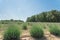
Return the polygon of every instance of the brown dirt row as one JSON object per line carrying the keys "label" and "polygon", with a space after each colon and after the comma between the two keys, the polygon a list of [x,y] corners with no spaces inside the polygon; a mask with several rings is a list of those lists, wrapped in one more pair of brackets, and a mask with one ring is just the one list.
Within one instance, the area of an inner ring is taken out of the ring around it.
{"label": "brown dirt row", "polygon": [[[44,31],[44,37],[40,39],[35,39],[31,37],[29,31],[27,30],[23,30],[23,33],[21,35],[21,40],[60,40],[60,38],[55,36],[51,34],[50,33],[46,28]],[[0,40],[3,40],[3,37],[1,32],[0,35]]]}

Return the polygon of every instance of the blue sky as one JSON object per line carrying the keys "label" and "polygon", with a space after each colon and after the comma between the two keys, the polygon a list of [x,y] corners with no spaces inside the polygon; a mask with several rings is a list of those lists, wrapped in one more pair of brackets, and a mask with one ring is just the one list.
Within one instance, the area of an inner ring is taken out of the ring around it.
{"label": "blue sky", "polygon": [[4,20],[5,18],[5,20],[8,19],[17,19],[15,20],[20,19],[25,21],[27,17],[29,17],[36,14],[40,13],[44,11],[55,10],[60,10],[60,0],[0,0],[0,19]]}

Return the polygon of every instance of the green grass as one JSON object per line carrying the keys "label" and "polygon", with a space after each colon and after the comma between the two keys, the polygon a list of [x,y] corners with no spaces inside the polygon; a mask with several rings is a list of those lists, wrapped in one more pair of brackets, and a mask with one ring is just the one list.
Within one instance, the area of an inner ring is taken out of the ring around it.
{"label": "green grass", "polygon": [[30,30],[30,33],[32,37],[37,38],[42,38],[44,34],[42,28],[37,25],[33,25]]}
{"label": "green grass", "polygon": [[49,27],[49,30],[51,34],[58,36],[60,36],[60,27],[55,24],[51,24]]}
{"label": "green grass", "polygon": [[[19,27],[19,28],[16,28],[20,30],[21,29],[21,30],[25,30],[27,29],[30,30],[30,33],[32,37],[34,37],[32,35],[34,35],[35,36],[35,38],[40,38],[40,37],[36,37],[36,34],[39,34],[38,36],[41,35],[39,33],[41,33],[43,35],[45,34],[43,32],[46,27],[47,24],[47,28],[49,28],[49,30],[51,34],[53,34],[58,36],[60,36],[60,27],[59,27],[60,26],[60,23],[49,23],[49,22],[47,23],[46,22],[25,22],[25,23],[18,23],[18,22],[16,23],[15,22],[11,24],[13,24],[16,25],[16,27]],[[0,31],[3,31],[3,34],[5,34],[4,31],[7,30],[7,28],[10,26],[11,23],[8,23],[8,24],[2,24],[0,23]],[[42,30],[42,33],[41,32],[38,32],[38,30]],[[22,32],[23,33],[23,31]],[[12,31],[12,30],[11,31]],[[33,31],[32,31],[33,30]],[[43,34],[42,33],[43,33]]]}
{"label": "green grass", "polygon": [[27,23],[23,23],[22,25],[22,29],[25,30],[27,30]]}
{"label": "green grass", "polygon": [[20,40],[20,30],[17,26],[13,25],[9,25],[11,26],[9,27],[8,28],[4,33],[4,39],[2,40]]}

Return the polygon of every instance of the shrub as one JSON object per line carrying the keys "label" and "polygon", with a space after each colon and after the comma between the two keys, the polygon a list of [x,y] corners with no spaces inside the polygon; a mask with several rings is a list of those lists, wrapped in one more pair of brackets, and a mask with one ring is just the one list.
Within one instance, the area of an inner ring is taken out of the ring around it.
{"label": "shrub", "polygon": [[22,29],[26,30],[27,28],[27,24],[25,23],[24,22]]}
{"label": "shrub", "polygon": [[30,26],[32,26],[32,22],[30,23],[29,21],[28,24]]}
{"label": "shrub", "polygon": [[20,40],[20,33],[19,28],[13,25],[12,25],[9,27],[8,28],[5,32],[4,35],[4,39],[2,40]]}
{"label": "shrub", "polygon": [[56,25],[50,25],[49,28],[50,33],[57,36],[60,36],[60,28]]}
{"label": "shrub", "polygon": [[0,26],[0,31],[1,29],[1,24]]}
{"label": "shrub", "polygon": [[30,33],[32,37],[37,38],[42,38],[43,36],[43,32],[42,28],[36,25],[33,25],[31,28]]}

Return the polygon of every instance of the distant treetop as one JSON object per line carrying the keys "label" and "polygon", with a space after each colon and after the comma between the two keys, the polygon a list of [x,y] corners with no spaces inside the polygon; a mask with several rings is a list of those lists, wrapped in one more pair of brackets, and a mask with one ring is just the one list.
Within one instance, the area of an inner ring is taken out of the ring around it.
{"label": "distant treetop", "polygon": [[27,22],[60,22],[60,11],[56,10],[50,10],[52,11],[43,12],[36,15],[34,15],[30,17],[27,18]]}

